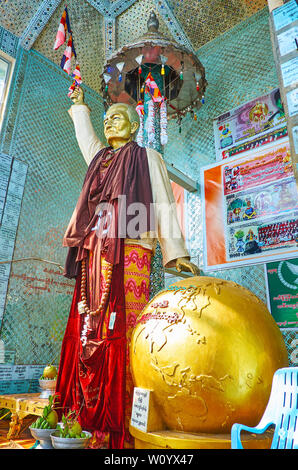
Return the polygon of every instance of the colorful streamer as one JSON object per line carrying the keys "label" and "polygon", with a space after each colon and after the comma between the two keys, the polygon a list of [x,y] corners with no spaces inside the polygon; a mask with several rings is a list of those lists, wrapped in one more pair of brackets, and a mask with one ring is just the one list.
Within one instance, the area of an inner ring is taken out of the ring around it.
{"label": "colorful streamer", "polygon": [[65,8],[60,21],[56,37],[54,46],[54,50],[57,50],[61,45],[65,43],[67,31],[69,32],[67,33],[71,33],[71,31],[67,7],[65,7]]}

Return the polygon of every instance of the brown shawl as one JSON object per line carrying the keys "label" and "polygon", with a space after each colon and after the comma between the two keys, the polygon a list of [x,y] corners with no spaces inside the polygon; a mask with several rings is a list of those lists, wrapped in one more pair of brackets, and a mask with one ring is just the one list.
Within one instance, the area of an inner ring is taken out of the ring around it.
{"label": "brown shawl", "polygon": [[[71,278],[76,277],[78,270],[78,264],[76,260],[78,247],[82,246],[85,238],[98,222],[99,208],[108,206],[113,209],[113,218],[111,226],[114,232],[103,233],[102,229],[96,232],[99,238],[102,250],[105,254],[107,261],[113,264],[118,264],[120,256],[120,238],[140,238],[143,232],[155,232],[154,225],[154,217],[150,217],[150,210],[152,206],[152,193],[146,149],[141,147],[135,142],[129,142],[116,153],[104,174],[100,171],[103,163],[111,152],[111,148],[104,148],[95,156],[89,165],[78,201],[63,239],[63,245],[69,247],[65,267],[64,276]],[[136,215],[128,215],[127,210],[131,204],[136,202],[144,204],[146,211],[146,221],[143,220],[138,234],[131,237],[127,230],[129,223]],[[126,208],[118,203],[122,200],[125,195]]]}

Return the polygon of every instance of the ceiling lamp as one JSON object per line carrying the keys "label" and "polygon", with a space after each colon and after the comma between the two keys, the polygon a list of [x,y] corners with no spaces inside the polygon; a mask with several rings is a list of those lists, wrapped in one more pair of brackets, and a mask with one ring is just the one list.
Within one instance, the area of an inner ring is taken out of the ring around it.
{"label": "ceiling lamp", "polygon": [[153,76],[167,104],[167,118],[180,118],[189,111],[193,112],[201,107],[204,102],[204,95],[207,84],[205,77],[205,69],[196,55],[185,47],[167,38],[158,31],[159,22],[154,12],[151,12],[147,25],[148,29],[145,35],[126,45],[111,55],[104,65],[102,76],[102,93],[107,107],[113,103],[121,102],[130,104],[136,107],[140,101],[144,99],[145,82],[149,74]]}

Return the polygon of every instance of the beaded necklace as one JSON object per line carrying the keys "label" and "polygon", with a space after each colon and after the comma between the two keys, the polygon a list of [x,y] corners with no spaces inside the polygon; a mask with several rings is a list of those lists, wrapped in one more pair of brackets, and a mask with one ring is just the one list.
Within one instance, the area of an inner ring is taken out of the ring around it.
{"label": "beaded necklace", "polygon": [[[103,312],[105,305],[109,295],[111,284],[113,268],[112,264],[108,263],[106,285],[103,293],[101,299],[99,306],[96,310],[91,311],[87,303],[86,287],[87,281],[86,263],[86,259],[82,259],[81,270],[82,274],[81,279],[81,301],[78,305],[79,313],[84,313],[95,316]],[[102,160],[101,166],[103,166],[103,172],[108,167],[114,157],[116,153],[119,149],[111,149],[107,154],[106,158]]]}

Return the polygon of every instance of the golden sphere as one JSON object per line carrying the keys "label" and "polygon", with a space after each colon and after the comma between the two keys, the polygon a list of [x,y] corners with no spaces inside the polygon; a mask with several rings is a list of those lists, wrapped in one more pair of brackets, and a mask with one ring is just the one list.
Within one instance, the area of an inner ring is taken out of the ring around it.
{"label": "golden sphere", "polygon": [[264,303],[250,291],[233,282],[210,277],[193,277],[178,282],[157,294],[147,305],[138,319],[132,337],[130,350],[132,374],[135,386],[151,390],[155,409],[167,429],[186,432],[205,433],[228,433],[235,422],[253,426],[257,424],[262,416],[270,395],[273,375],[277,368],[288,367],[288,356],[281,332]]}

